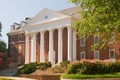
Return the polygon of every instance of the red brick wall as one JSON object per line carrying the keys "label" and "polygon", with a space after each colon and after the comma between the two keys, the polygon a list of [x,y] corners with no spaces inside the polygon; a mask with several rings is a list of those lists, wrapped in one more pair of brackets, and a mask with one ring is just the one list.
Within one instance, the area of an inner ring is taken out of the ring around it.
{"label": "red brick wall", "polygon": [[[22,34],[9,35],[9,37],[8,35],[9,39],[8,42],[9,40],[8,47],[8,51],[10,55],[11,61],[12,62],[17,62],[18,60],[18,56],[21,56],[22,58],[21,62],[22,60],[21,64],[18,64],[18,66],[23,65],[25,60],[24,56],[25,58],[24,54],[25,56],[25,37],[24,33],[20,33]],[[18,36],[21,35],[22,35],[22,41],[20,42],[18,42]],[[12,45],[14,47],[14,51],[15,52],[11,53],[11,49]],[[21,48],[21,53],[18,52],[19,46],[20,44]],[[14,42],[11,41],[11,37],[13,37],[14,35]]]}
{"label": "red brick wall", "polygon": [[[14,46],[14,53],[10,55],[12,56],[9,57],[13,58],[13,61],[16,62],[17,62],[18,58],[18,56],[21,56],[22,58],[22,63],[20,65],[24,64],[25,54],[25,36],[24,33],[20,34],[21,35],[22,35],[22,40],[23,40],[22,42],[18,42],[18,36],[19,34],[15,34],[14,36],[15,40],[13,44],[11,41],[11,37],[13,36],[10,35],[8,36],[9,38],[8,42],[9,40],[8,50],[10,54],[11,52],[11,46]],[[80,46],[80,40],[77,36],[77,50],[76,48],[77,52],[77,60],[80,60],[80,52],[86,52],[86,59],[94,59],[94,51],[92,51],[91,46],[92,44],[93,46],[94,40],[94,36],[93,38],[92,36],[88,38],[86,42],[88,44],[85,46]],[[114,44],[110,44],[108,43],[106,47],[103,49],[98,49],[100,55],[100,59],[102,60],[109,59],[109,50],[114,49],[112,50],[116,50],[115,51],[116,56],[115,54],[116,59],[120,59],[120,43],[116,42]],[[68,49],[67,51],[68,45],[68,33],[67,28],[64,28],[63,31],[63,54],[62,52],[63,56],[63,59],[64,61],[67,60],[67,55],[68,51],[67,53]],[[44,51],[45,55],[45,59],[46,63],[48,61],[49,47],[49,31],[46,31],[44,37],[44,45],[45,53]],[[56,64],[58,60],[58,41],[59,43],[58,38],[58,30],[56,30],[58,29],[54,30],[54,44],[55,56],[56,58],[55,59]],[[40,42],[40,33],[37,34],[36,42],[37,42],[36,47],[37,49],[36,48],[37,61],[40,62],[40,45],[41,47]],[[31,54],[31,37],[28,39],[30,40],[29,43],[29,54]],[[21,46],[22,51],[19,55],[18,50],[20,44]],[[31,58],[31,55],[28,56]],[[30,62],[30,59],[29,60]]]}

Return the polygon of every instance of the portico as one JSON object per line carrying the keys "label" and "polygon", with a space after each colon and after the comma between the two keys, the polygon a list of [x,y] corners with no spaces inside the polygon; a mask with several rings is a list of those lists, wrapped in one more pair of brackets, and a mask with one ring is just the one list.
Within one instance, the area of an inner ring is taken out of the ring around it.
{"label": "portico", "polygon": [[[30,20],[29,24],[26,25],[25,30],[26,37],[25,44],[26,42],[25,53],[25,63],[35,62],[37,61],[36,57],[37,59],[36,43],[36,41],[38,33],[40,34],[40,39],[39,39],[40,44],[37,44],[38,45],[40,45],[39,50],[40,48],[39,55],[40,53],[39,59],[40,57],[40,62],[46,62],[46,58],[47,60],[47,61],[52,63],[53,64],[62,62],[64,60],[63,57],[66,57],[68,61],[73,61],[73,55],[77,53],[74,53],[73,51],[74,47],[72,46],[77,43],[72,41],[76,41],[74,40],[73,39],[73,32],[72,28],[73,29],[71,22],[72,17],[67,15],[52,11],[48,9],[44,9],[40,14],[36,16],[31,20]],[[58,32],[56,39],[58,40],[57,47],[59,49],[55,50],[55,46],[53,45],[57,44],[55,42],[55,38],[54,34],[56,34],[55,30],[57,30],[57,34]],[[67,47],[64,47],[67,49],[63,49],[64,44],[63,43],[65,39],[63,36],[64,35],[66,35],[67,39],[66,41],[67,43],[66,42]],[[45,45],[46,47],[45,43],[49,45],[48,48],[49,46],[47,53],[47,57],[45,54]],[[44,41],[46,40],[45,38],[45,34],[48,30],[49,35],[48,33],[48,42]],[[65,27],[67,30],[67,34],[64,34],[63,30],[64,30]],[[44,16],[45,18],[43,19],[37,19],[38,16],[40,18]],[[63,54],[63,50],[66,50],[67,53],[64,53]],[[68,55],[66,56],[64,56],[64,54]],[[47,15],[47,20],[46,17],[45,16]],[[32,55],[29,57],[27,56]],[[50,14],[45,14],[48,13]],[[54,14],[56,15],[53,15]],[[30,49],[32,50],[29,50]]]}

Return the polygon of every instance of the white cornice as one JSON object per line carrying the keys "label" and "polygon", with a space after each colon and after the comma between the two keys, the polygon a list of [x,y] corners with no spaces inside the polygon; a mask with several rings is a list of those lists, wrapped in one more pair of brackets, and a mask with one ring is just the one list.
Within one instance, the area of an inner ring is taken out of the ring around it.
{"label": "white cornice", "polygon": [[11,31],[6,34],[8,35],[12,35],[24,33],[26,32],[23,30],[13,30],[15,31]]}

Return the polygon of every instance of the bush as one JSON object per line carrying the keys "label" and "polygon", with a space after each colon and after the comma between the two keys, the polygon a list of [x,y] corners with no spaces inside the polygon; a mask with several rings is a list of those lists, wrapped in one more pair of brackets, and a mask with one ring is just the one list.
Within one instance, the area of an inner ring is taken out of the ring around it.
{"label": "bush", "polygon": [[67,71],[67,74],[74,74],[79,73],[77,72],[81,69],[82,65],[83,64],[81,64],[77,62],[78,63],[72,63],[74,64],[70,65]]}
{"label": "bush", "polygon": [[69,61],[64,61],[59,64],[63,67],[67,67],[67,65],[71,62]]}
{"label": "bush", "polygon": [[44,70],[52,66],[52,64],[50,62],[46,63],[39,63],[35,62],[35,63],[26,64],[21,68],[18,70],[18,74],[29,74],[35,71],[36,71],[36,70],[39,66],[39,69]]}
{"label": "bush", "polygon": [[34,63],[26,64],[21,68],[18,70],[18,74],[29,74],[35,71],[36,69],[37,63],[36,62]]}
{"label": "bush", "polygon": [[79,62],[71,64],[67,71],[67,74],[100,74],[113,73],[120,72],[120,62],[119,61],[106,63],[107,62],[96,62],[82,61],[84,62]]}

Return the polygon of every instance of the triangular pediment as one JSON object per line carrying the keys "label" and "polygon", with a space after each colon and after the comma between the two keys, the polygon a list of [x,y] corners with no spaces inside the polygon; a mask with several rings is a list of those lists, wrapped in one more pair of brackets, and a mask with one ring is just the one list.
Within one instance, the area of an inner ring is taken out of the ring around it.
{"label": "triangular pediment", "polygon": [[[39,24],[44,22],[48,22],[54,20],[56,20],[68,17],[70,16],[67,15],[53,10],[47,9],[46,8],[41,11],[34,17],[28,22],[28,26],[34,25],[35,24]],[[26,25],[26,27],[27,27],[27,26]]]}

